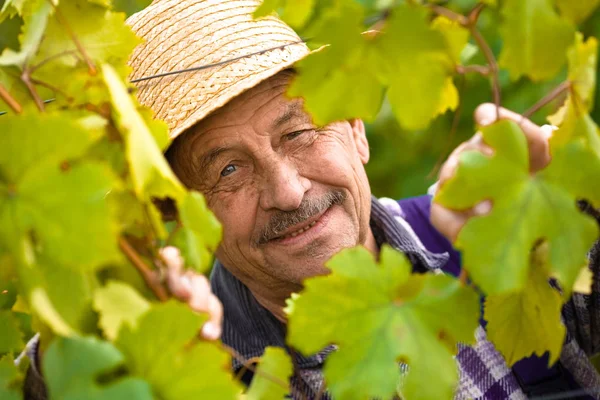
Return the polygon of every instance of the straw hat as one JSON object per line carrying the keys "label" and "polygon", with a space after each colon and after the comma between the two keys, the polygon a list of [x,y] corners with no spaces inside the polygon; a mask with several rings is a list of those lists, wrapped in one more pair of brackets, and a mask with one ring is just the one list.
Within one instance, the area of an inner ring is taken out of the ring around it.
{"label": "straw hat", "polygon": [[[138,82],[137,96],[140,102],[154,110],[156,117],[165,121],[169,126],[172,139],[239,94],[288,67],[308,54],[309,50],[294,31],[280,20],[272,16],[254,21],[252,14],[259,4],[260,0],[155,0],[146,9],[131,16],[127,22],[143,41],[134,51],[129,61],[133,71],[129,78],[133,81],[145,77],[222,62],[223,64],[198,71],[186,72]],[[223,62],[237,58],[234,62]]]}

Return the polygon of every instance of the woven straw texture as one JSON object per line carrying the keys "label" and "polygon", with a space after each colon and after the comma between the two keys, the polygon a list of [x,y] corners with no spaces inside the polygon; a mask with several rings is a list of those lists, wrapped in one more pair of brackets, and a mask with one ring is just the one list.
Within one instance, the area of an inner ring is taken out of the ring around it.
{"label": "woven straw texture", "polygon": [[[253,21],[252,13],[261,2],[258,0],[156,0],[149,6],[126,21],[143,41],[134,51],[128,64],[133,68],[130,80],[162,73],[216,63],[268,49],[300,41],[299,37],[291,28],[275,17],[268,17]],[[139,82],[137,96],[140,102],[153,110],[157,118],[164,120],[169,126],[172,139],[239,94],[288,67],[308,54],[309,50],[304,43],[296,43],[283,48],[268,51],[204,70],[188,72]]]}

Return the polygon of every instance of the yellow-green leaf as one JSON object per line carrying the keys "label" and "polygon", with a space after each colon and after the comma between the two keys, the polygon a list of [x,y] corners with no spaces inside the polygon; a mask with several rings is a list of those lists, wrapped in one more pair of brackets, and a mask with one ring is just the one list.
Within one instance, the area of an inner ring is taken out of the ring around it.
{"label": "yellow-green leaf", "polygon": [[134,328],[137,326],[137,321],[140,316],[150,309],[150,303],[145,299],[134,289],[129,285],[116,281],[111,281],[105,286],[96,290],[93,297],[94,309],[99,313],[100,317],[99,324],[107,338],[111,340],[116,339],[118,332],[123,324],[127,324]]}
{"label": "yellow-green leaf", "polygon": [[[304,282],[305,289],[295,301],[288,325],[288,343],[307,355],[317,352],[329,344],[335,344],[340,348],[328,356],[323,369],[328,388],[334,398],[347,399],[389,398],[395,393],[400,374],[398,361],[409,365],[409,372],[403,387],[403,394],[405,399],[437,399],[452,398],[458,377],[457,367],[453,358],[457,351],[456,342],[472,343],[478,322],[479,301],[476,292],[450,276],[430,274],[411,274],[411,266],[407,259],[385,246],[381,253],[381,264],[377,265],[372,255],[364,248],[347,249],[334,256],[326,265],[332,270],[330,275],[311,278]],[[431,384],[431,376],[436,376],[435,385]]]}
{"label": "yellow-green leaf", "polygon": [[293,365],[290,358],[284,349],[275,347],[267,347],[254,374],[252,382],[246,394],[246,400],[281,400],[290,392],[289,387],[289,379],[292,374]]}
{"label": "yellow-green leaf", "polygon": [[509,71],[511,78],[515,80],[524,75],[537,81],[551,78],[557,74],[566,61],[565,52],[573,42],[575,30],[572,24],[558,16],[553,7],[552,0],[504,0],[501,11],[504,20],[500,28],[503,41],[503,46],[499,61],[501,67],[505,68]]}
{"label": "yellow-green leaf", "polygon": [[509,366],[523,358],[534,354],[541,356],[548,350],[550,354],[549,365],[554,364],[560,355],[564,341],[566,330],[561,320],[561,313],[563,301],[559,292],[550,286],[547,262],[547,249],[546,245],[541,245],[532,253],[528,279],[523,289],[517,292],[488,296],[485,301],[485,317],[488,322],[486,329],[488,338],[503,355]]}

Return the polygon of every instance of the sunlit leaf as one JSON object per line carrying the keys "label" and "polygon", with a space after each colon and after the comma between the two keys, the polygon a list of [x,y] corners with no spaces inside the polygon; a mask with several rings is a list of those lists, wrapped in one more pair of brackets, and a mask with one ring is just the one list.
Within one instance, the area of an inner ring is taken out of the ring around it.
{"label": "sunlit leaf", "polygon": [[193,343],[206,317],[195,313],[186,305],[172,301],[167,303],[154,306],[139,318],[135,328],[125,325],[121,330],[116,342],[118,347],[125,354],[128,367],[133,374],[141,377],[149,382],[155,395],[165,400],[186,400],[192,398],[207,398],[234,399],[241,390],[228,371],[230,362],[227,355],[214,344],[205,342]]}
{"label": "sunlit leaf", "polygon": [[22,336],[18,321],[11,311],[5,310],[0,310],[0,354],[19,351],[24,347]]}
{"label": "sunlit leaf", "polygon": [[530,173],[528,148],[525,136],[517,124],[510,121],[502,121],[481,129],[484,142],[495,150],[495,154],[489,157],[477,151],[469,151],[462,154],[455,176],[438,189],[435,200],[448,208],[460,210],[467,209],[484,200],[491,200],[493,204],[491,212],[487,215],[471,219],[459,233],[455,246],[462,251],[464,265],[474,282],[490,295],[524,289],[529,275],[529,252],[539,240],[548,241],[548,257],[551,274],[558,277],[561,285],[568,288],[572,286],[582,265],[587,261],[585,255],[598,235],[598,227],[593,219],[582,214],[576,206],[576,199],[590,191],[589,187],[594,171],[579,170],[573,166],[590,155],[585,147],[570,148],[568,152],[557,152],[549,167],[535,174]]}
{"label": "sunlit leaf", "polygon": [[202,194],[194,191],[191,191],[186,194],[178,205],[181,224],[176,244],[181,244],[180,248],[187,265],[192,266],[197,270],[201,272],[209,268],[213,259],[212,255],[216,249],[221,239],[222,233],[221,225],[214,215],[207,207],[206,202]]}
{"label": "sunlit leaf", "polygon": [[531,256],[531,264],[527,281],[524,288],[520,292],[488,296],[485,301],[485,318],[489,321],[486,327],[488,338],[503,355],[509,366],[523,358],[535,354],[541,357],[546,351],[550,352],[549,365],[554,364],[561,354],[566,332],[566,328],[561,321],[561,313],[563,301],[558,290],[550,286],[545,245],[541,245]]}
{"label": "sunlit leaf", "polygon": [[289,356],[283,348],[267,347],[262,357],[255,373],[251,384],[246,394],[246,400],[282,400],[289,392],[289,378],[292,374],[293,367]]}
{"label": "sunlit leaf", "polygon": [[50,398],[63,399],[118,400],[129,400],[133,399],[146,400],[154,399],[149,386],[145,381],[138,378],[122,376],[123,355],[111,344],[91,337],[77,338],[63,338],[57,337],[45,352],[43,359],[43,368]]}
{"label": "sunlit leaf", "polygon": [[149,200],[151,196],[162,197],[170,197],[179,198],[183,192],[183,187],[173,173],[156,142],[150,130],[137,110],[134,101],[128,93],[126,88],[117,74],[110,65],[103,65],[102,70],[104,78],[110,92],[113,108],[117,121],[125,136],[126,155],[129,163],[131,176],[137,196]]}
{"label": "sunlit leaf", "polygon": [[534,80],[541,80],[548,79],[557,74],[566,61],[565,52],[573,42],[575,30],[573,25],[558,16],[553,7],[552,0],[504,0],[501,11],[504,19],[501,28],[503,46],[499,61],[500,65],[508,70],[513,80],[525,75]]}
{"label": "sunlit leaf", "polygon": [[[409,371],[403,387],[403,395],[408,399],[432,399],[451,398],[458,378],[457,367],[453,358],[458,341],[469,343],[473,341],[478,315],[479,301],[476,292],[449,276],[429,274],[410,274],[411,266],[404,256],[384,246],[381,255],[381,264],[377,265],[372,255],[364,248],[345,249],[326,264],[333,271],[330,275],[312,278],[305,281],[305,289],[295,301],[292,313],[289,317],[288,343],[304,353],[312,354],[333,343],[339,346],[339,350],[329,355],[324,368],[325,380],[333,397],[347,399],[390,398],[395,392],[400,374],[398,362],[408,363]],[[436,384],[432,386],[430,378],[436,375]]]}
{"label": "sunlit leaf", "polygon": [[582,22],[588,18],[592,13],[600,4],[600,0],[581,0],[577,1],[565,0],[555,0],[556,5],[563,16],[574,23],[578,23]]}
{"label": "sunlit leaf", "polygon": [[22,384],[22,378],[11,356],[7,356],[0,358],[0,398],[3,400],[20,400],[23,398],[19,389]]}
{"label": "sunlit leaf", "polygon": [[458,104],[455,87],[449,77],[453,74],[457,52],[458,42],[465,39],[459,35],[444,33],[439,29],[432,28],[429,23],[429,13],[424,7],[405,5],[394,9],[381,35],[377,35],[374,40],[378,50],[380,76],[389,86],[388,97],[394,113],[402,127],[412,130],[425,128],[435,116],[449,109],[455,109]]}
{"label": "sunlit leaf", "polygon": [[127,324],[134,328],[137,326],[137,321],[140,316],[149,310],[150,306],[149,302],[130,286],[120,282],[112,281],[105,286],[96,290],[94,294],[94,308],[100,315],[99,325],[101,326],[106,337],[112,340],[116,339],[118,332],[123,324]]}

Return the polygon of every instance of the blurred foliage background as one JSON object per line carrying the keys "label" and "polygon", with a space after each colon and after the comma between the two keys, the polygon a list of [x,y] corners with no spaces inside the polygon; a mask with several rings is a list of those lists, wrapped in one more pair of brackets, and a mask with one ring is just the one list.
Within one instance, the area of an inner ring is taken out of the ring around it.
{"label": "blurred foliage background", "polygon": [[[375,121],[366,125],[371,149],[371,159],[367,167],[373,193],[379,197],[384,196],[398,199],[424,194],[429,186],[435,182],[440,164],[458,144],[467,139],[475,133],[472,115],[478,104],[492,101],[491,85],[488,78],[475,73],[455,76],[455,83],[460,92],[461,104],[456,112],[449,112],[436,119],[425,131],[407,131],[400,128],[394,117],[388,104],[385,103]],[[563,72],[553,81],[540,83],[536,83],[524,78],[511,82],[507,72],[501,70],[500,77],[502,93],[502,106],[521,113],[528,109],[566,78],[566,65]],[[498,30],[499,23],[496,13],[484,10],[477,25],[497,56],[502,45]],[[6,38],[17,37],[9,31],[18,31],[22,22],[16,17],[0,24],[0,48],[7,47],[18,48],[18,43],[8,43]],[[152,1],[148,0],[113,0],[114,8],[129,15],[146,7]],[[600,8],[578,28],[587,36],[600,37]],[[460,13],[466,14],[478,1],[470,0],[452,0],[445,2],[436,1]],[[564,98],[560,97],[534,114],[532,118],[538,124],[546,124],[545,117],[557,109]],[[591,114],[596,123],[600,123],[600,90],[596,90],[595,106]],[[476,52],[467,64],[485,65],[485,60],[480,52]],[[5,0],[0,0],[1,7]],[[596,74],[600,74],[600,67]]]}

